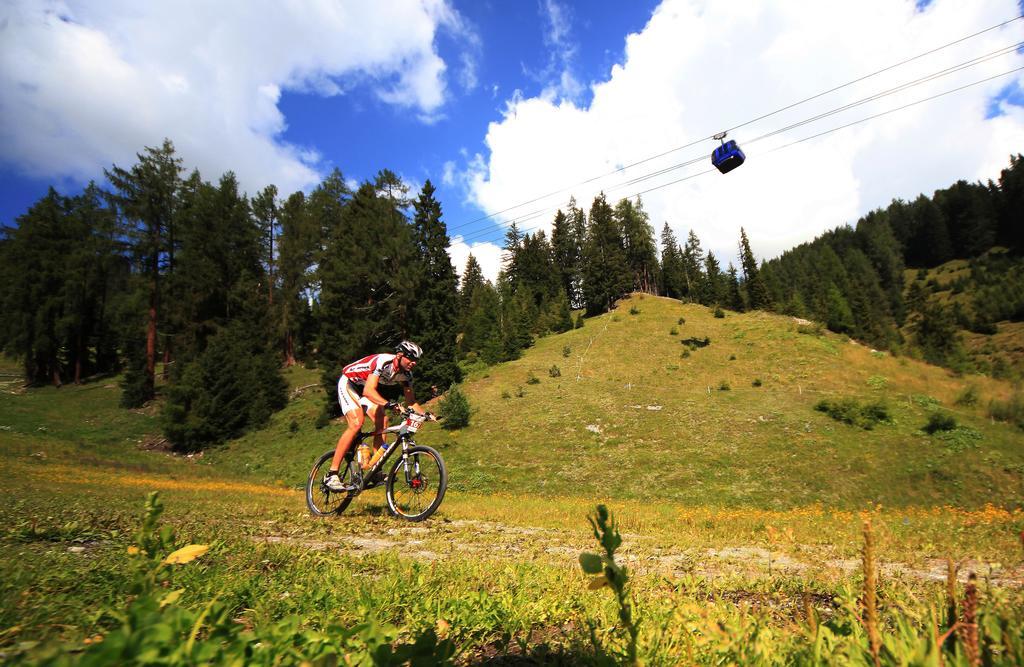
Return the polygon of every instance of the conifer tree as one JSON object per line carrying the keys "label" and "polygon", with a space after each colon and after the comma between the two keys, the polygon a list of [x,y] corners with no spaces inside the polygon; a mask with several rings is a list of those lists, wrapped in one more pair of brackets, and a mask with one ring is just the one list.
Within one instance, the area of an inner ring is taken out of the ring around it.
{"label": "conifer tree", "polygon": [[744,300],[740,292],[740,285],[738,277],[738,272],[734,265],[730,262],[727,273],[726,282],[727,288],[725,306],[731,310],[738,312],[742,312],[746,310]]}
{"label": "conifer tree", "polygon": [[620,231],[611,208],[602,193],[594,199],[590,212],[584,252],[584,280],[583,289],[587,313],[593,315],[605,312],[613,307],[616,300],[626,295],[632,286],[632,278],[626,256]]}
{"label": "conifer tree", "polygon": [[462,342],[462,349],[467,353],[476,352],[485,363],[494,364],[503,360],[504,352],[499,299],[497,291],[489,282],[484,282],[473,290]]}
{"label": "conifer tree", "polygon": [[649,223],[649,219],[643,208],[642,202],[638,197],[635,203],[625,199],[620,200],[615,209],[616,220],[622,232],[623,245],[627,264],[631,273],[633,291],[640,291],[653,294],[657,292],[657,277],[659,270],[653,229]]}
{"label": "conifer tree", "polygon": [[269,305],[273,305],[277,275],[275,269],[276,260],[275,255],[275,242],[276,234],[275,230],[279,222],[279,209],[277,201],[277,188],[273,185],[268,185],[253,198],[251,204],[252,212],[260,232],[260,240],[262,263],[266,267],[267,279],[265,288]]}
{"label": "conifer tree", "polygon": [[702,300],[706,291],[704,271],[705,261],[704,253],[699,240],[694,231],[690,229],[687,240],[682,252],[682,263],[685,286],[684,298],[692,302],[698,302]]}
{"label": "conifer tree", "polygon": [[116,190],[110,196],[110,202],[120,213],[125,235],[130,241],[138,273],[144,278],[147,303],[145,337],[145,364],[139,387],[125,389],[135,402],[152,399],[155,391],[154,379],[157,350],[157,331],[160,307],[161,277],[161,258],[167,249],[175,245],[167,239],[173,238],[172,228],[175,216],[176,198],[181,179],[181,159],[176,157],[173,144],[166,138],[160,148],[147,147],[142,154],[137,154],[138,163],[129,169],[114,166],[104,174]]}
{"label": "conifer tree", "polygon": [[719,262],[712,252],[708,252],[705,259],[705,273],[703,281],[700,303],[706,306],[727,304],[727,285],[725,277],[721,271]]}
{"label": "conifer tree", "polygon": [[471,311],[472,301],[474,291],[479,287],[483,286],[484,280],[481,267],[475,256],[470,253],[467,259],[466,265],[462,276],[459,290],[460,316],[460,328],[465,332],[465,324]]}
{"label": "conifer tree", "polygon": [[586,215],[583,209],[577,206],[575,198],[571,196],[567,211],[569,235],[576,250],[576,260],[572,267],[572,280],[573,288],[567,292],[570,302],[570,308],[585,308],[583,292],[584,272],[584,247],[587,231],[587,224]]}
{"label": "conifer tree", "polygon": [[660,281],[663,295],[681,300],[686,292],[686,283],[685,270],[683,264],[682,254],[674,234],[666,221],[663,226],[661,237],[662,254],[661,259],[661,277]]}
{"label": "conifer tree", "polygon": [[322,184],[323,192],[313,192],[314,214],[326,224],[326,234],[318,268],[319,286],[318,318],[319,322],[319,360],[329,413],[337,414],[336,384],[343,365],[369,354],[385,350],[396,344],[409,329],[409,317],[415,298],[415,262],[416,248],[411,229],[401,213],[404,197],[388,172],[381,172],[374,183],[363,183],[348,202],[338,198],[347,196],[347,189],[341,189],[334,178]]}
{"label": "conifer tree", "polygon": [[424,350],[424,357],[415,374],[418,385],[416,395],[430,395],[423,390],[436,386],[441,393],[460,380],[456,357],[456,340],[459,311],[458,279],[447,250],[450,243],[445,224],[441,218],[441,207],[435,198],[433,185],[427,179],[415,203],[414,225],[416,242],[418,247],[418,285],[411,328],[407,335],[415,339]]}
{"label": "conifer tree", "polygon": [[579,303],[580,276],[581,246],[582,238],[577,231],[573,216],[576,210],[574,200],[571,200],[569,210],[571,215],[567,215],[560,210],[556,213],[553,225],[551,238],[552,254],[555,275],[559,284],[571,303]]}
{"label": "conifer tree", "polygon": [[313,223],[313,219],[308,210],[305,195],[300,191],[288,197],[279,212],[280,228],[278,268],[280,297],[276,308],[277,334],[282,346],[282,354],[285,366],[294,366],[299,349],[312,338],[312,332],[305,329],[310,320],[311,272],[319,245],[319,227]]}
{"label": "conifer tree", "polygon": [[996,199],[996,208],[998,219],[998,229],[997,236],[1000,244],[1010,247],[1019,252],[1024,252],[1024,224],[1021,224],[1022,211],[1024,211],[1024,154],[1010,155],[1010,167],[1001,171]]}
{"label": "conifer tree", "polygon": [[514,220],[509,227],[505,235],[503,248],[502,269],[504,276],[503,282],[513,286],[517,286],[519,279],[519,255],[521,251],[523,239],[523,235],[519,230],[517,223]]}
{"label": "conifer tree", "polygon": [[740,257],[744,275],[744,282],[749,301],[750,308],[756,310],[769,308],[770,304],[768,292],[759,274],[758,266],[751,250],[745,231],[741,226]]}

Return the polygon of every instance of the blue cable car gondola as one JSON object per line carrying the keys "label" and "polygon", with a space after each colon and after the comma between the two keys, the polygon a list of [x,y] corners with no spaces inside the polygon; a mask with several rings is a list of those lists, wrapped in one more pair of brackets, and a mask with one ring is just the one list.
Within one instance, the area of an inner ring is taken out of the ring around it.
{"label": "blue cable car gondola", "polygon": [[735,140],[724,141],[725,133],[722,133],[714,137],[722,141],[722,145],[714,149],[712,156],[712,163],[721,173],[725,174],[743,164],[745,160],[745,156],[743,152],[738,146]]}

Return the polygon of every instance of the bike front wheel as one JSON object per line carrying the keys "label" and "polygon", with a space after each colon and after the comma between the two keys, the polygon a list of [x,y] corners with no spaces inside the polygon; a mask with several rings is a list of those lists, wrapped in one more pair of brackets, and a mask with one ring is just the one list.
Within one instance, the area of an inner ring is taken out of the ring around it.
{"label": "bike front wheel", "polygon": [[[338,492],[330,490],[323,481],[329,469],[335,452],[333,448],[320,456],[314,465],[307,480],[306,489],[306,502],[311,513],[316,516],[325,516],[333,514],[340,514],[347,508],[358,492]],[[348,483],[352,481],[357,464],[353,460],[352,452],[348,451],[339,470],[339,475],[344,483]]]}
{"label": "bike front wheel", "polygon": [[399,456],[392,467],[386,482],[386,495],[388,510],[392,515],[405,520],[417,522],[424,520],[431,516],[441,504],[447,488],[447,471],[442,457],[435,449],[423,446],[415,446],[409,448],[405,456]]}

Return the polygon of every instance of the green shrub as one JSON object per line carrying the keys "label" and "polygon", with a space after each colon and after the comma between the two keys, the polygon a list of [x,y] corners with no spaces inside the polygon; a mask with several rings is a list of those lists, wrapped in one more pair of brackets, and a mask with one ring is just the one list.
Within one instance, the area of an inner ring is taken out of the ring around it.
{"label": "green shrub", "polygon": [[888,382],[887,378],[883,376],[872,376],[867,379],[867,384],[870,388],[878,390],[883,389],[887,386]]}
{"label": "green shrub", "polygon": [[517,386],[516,393],[515,392],[516,397],[521,398],[525,397],[525,392],[522,386]]}
{"label": "green shrub", "polygon": [[713,314],[715,318],[722,318],[726,317],[724,312],[720,307],[716,306],[716,307]]}
{"label": "green shrub", "polygon": [[813,322],[809,324],[801,324],[797,326],[797,332],[801,334],[817,336],[823,335],[824,331],[823,325],[818,322]]}
{"label": "green shrub", "polygon": [[994,400],[989,403],[988,413],[991,418],[1000,421],[1015,424],[1024,430],[1024,396],[1020,393],[1014,393],[1008,401],[1000,401]]}
{"label": "green shrub", "polygon": [[511,395],[508,390],[503,390],[501,394],[501,398],[504,399],[510,399]]}
{"label": "green shrub", "polygon": [[692,338],[682,339],[680,342],[691,350],[694,350],[708,346],[711,342],[709,338],[705,337],[702,339],[691,337]]}
{"label": "green shrub", "polygon": [[755,378],[752,383],[753,388],[754,387],[761,387],[762,385],[762,380],[759,378]]}
{"label": "green shrub", "polygon": [[679,332],[677,327],[672,327],[671,329],[670,327],[669,335],[674,336],[678,335]]}
{"label": "green shrub", "polygon": [[186,364],[170,384],[162,416],[164,432],[175,450],[190,452],[201,450],[204,446],[240,436],[248,430],[265,425],[273,412],[283,407],[287,401],[287,386],[280,374],[276,352],[269,350],[259,338],[238,321],[209,338],[207,348],[194,360]]}
{"label": "green shrub", "polygon": [[720,382],[718,389],[720,391],[728,391],[731,389],[730,384],[726,381],[724,380]]}
{"label": "green shrub", "polygon": [[679,317],[677,321],[678,326],[679,325],[681,325],[685,324],[685,318],[683,317]]}
{"label": "green shrub", "polygon": [[691,356],[690,350],[686,348],[681,354],[681,358],[687,358]]}
{"label": "green shrub", "polygon": [[540,379],[536,377],[532,371],[527,374],[526,384],[531,385],[535,385],[540,383]]}
{"label": "green shrub", "polygon": [[941,411],[936,411],[929,414],[928,422],[921,429],[929,434],[933,434],[939,431],[951,431],[956,428],[957,424],[956,418],[952,415]]}
{"label": "green shrub", "polygon": [[978,389],[973,385],[969,385],[962,390],[957,396],[955,400],[955,405],[970,407],[977,405],[979,398]]}
{"label": "green shrub", "polygon": [[735,361],[737,358],[735,354],[731,354],[728,359],[730,361]]}
{"label": "green shrub", "polygon": [[556,365],[552,365],[549,369],[549,376],[553,378],[560,377],[561,375],[560,368]]}
{"label": "green shrub", "polygon": [[562,350],[562,355],[564,358],[568,358],[571,354],[572,349],[570,345],[565,345]]}
{"label": "green shrub", "polygon": [[815,410],[825,413],[837,421],[851,425],[858,426],[866,430],[872,430],[878,423],[891,421],[891,417],[885,403],[877,402],[862,405],[854,399],[841,399],[835,400],[823,399],[814,406]]}
{"label": "green shrub", "polygon": [[469,426],[471,409],[468,400],[457,385],[451,388],[440,402],[439,407],[439,417],[443,420],[442,425],[445,429],[452,430]]}
{"label": "green shrub", "polygon": [[629,312],[630,315],[636,315],[640,314],[641,311],[635,306],[631,306]]}

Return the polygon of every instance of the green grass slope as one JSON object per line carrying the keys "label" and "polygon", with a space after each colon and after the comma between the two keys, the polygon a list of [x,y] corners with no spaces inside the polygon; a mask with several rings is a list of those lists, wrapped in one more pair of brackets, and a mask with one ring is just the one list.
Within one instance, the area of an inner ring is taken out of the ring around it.
{"label": "green grass slope", "polygon": [[[470,427],[450,433],[429,424],[418,439],[441,449],[449,465],[452,491],[678,502],[704,506],[786,509],[816,504],[852,510],[873,502],[889,506],[1020,506],[1024,498],[1024,432],[1011,425],[991,422],[984,410],[990,399],[1007,400],[1011,385],[981,376],[957,378],[941,368],[871,350],[838,335],[808,333],[792,318],[759,312],[715,318],[709,308],[635,294],[611,313],[588,320],[582,329],[540,339],[521,359],[470,374],[463,386],[474,410]],[[342,429],[338,422],[317,431],[313,426],[324,396],[316,386],[305,390],[264,430],[206,453],[204,461],[291,487],[301,484],[315,455],[333,446]],[[885,404],[892,419],[869,430],[841,423],[813,408],[820,400],[848,398]],[[953,415],[957,429],[929,435],[921,429],[935,410]],[[956,398],[970,385],[980,397],[975,407],[956,406]],[[292,386],[316,383],[315,371],[293,370]],[[711,344],[691,351],[685,341],[706,338]]]}

